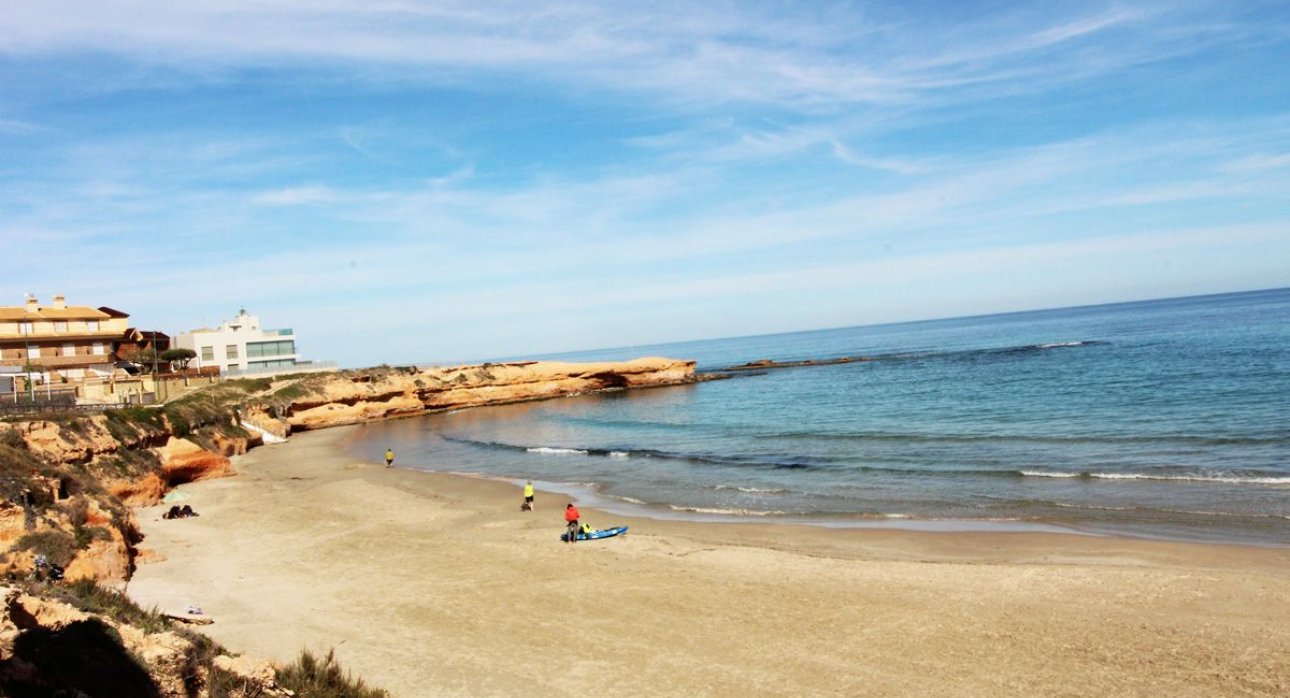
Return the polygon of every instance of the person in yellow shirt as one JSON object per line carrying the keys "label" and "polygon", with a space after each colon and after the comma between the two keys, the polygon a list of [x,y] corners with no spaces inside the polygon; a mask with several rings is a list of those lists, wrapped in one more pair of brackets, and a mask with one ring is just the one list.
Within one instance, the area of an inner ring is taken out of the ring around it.
{"label": "person in yellow shirt", "polygon": [[532,511],[534,506],[534,489],[531,480],[526,482],[524,489],[524,502],[521,509],[527,511]]}
{"label": "person in yellow shirt", "polygon": [[395,455],[391,449],[387,449],[385,456],[387,467],[391,467],[394,461]]}

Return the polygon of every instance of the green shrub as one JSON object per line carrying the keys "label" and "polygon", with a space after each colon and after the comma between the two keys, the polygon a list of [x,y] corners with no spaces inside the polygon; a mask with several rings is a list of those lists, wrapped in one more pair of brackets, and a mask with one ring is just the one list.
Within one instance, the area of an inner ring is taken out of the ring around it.
{"label": "green shrub", "polygon": [[107,429],[117,440],[123,442],[137,437],[141,429],[147,429],[160,430],[165,428],[162,410],[138,406],[129,406],[118,409],[107,410],[103,413],[107,420]]}
{"label": "green shrub", "polygon": [[12,449],[23,450],[27,449],[26,443],[15,427],[5,427],[0,432],[0,446],[5,446]]}
{"label": "green shrub", "polygon": [[14,543],[13,550],[29,550],[38,555],[45,555],[51,563],[64,567],[69,564],[76,554],[77,549],[75,540],[73,536],[64,532],[55,530],[48,530],[25,534]]}
{"label": "green shrub", "polygon": [[128,624],[151,634],[172,629],[172,622],[167,619],[155,608],[150,610],[144,609],[124,594],[99,585],[94,580],[86,579],[64,585],[55,592],[56,598],[85,612],[105,616],[117,622]]}
{"label": "green shrub", "polygon": [[295,662],[277,670],[278,683],[283,687],[295,692],[299,696],[313,698],[389,698],[389,694],[384,690],[366,686],[362,679],[354,678],[340,667],[334,656],[334,650],[329,650],[326,656],[320,660],[307,651],[303,651]]}

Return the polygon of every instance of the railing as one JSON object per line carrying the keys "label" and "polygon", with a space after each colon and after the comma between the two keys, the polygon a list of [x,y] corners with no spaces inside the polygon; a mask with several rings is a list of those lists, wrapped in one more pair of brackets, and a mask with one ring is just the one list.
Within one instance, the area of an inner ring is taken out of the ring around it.
{"label": "railing", "polygon": [[339,370],[337,364],[331,361],[317,362],[300,363],[292,365],[263,368],[233,369],[226,369],[223,373],[224,378],[255,377],[267,377],[276,375],[333,371]]}
{"label": "railing", "polygon": [[261,333],[264,336],[294,336],[294,331],[290,328],[284,328],[280,329],[276,329],[262,330]]}
{"label": "railing", "polygon": [[56,390],[38,388],[34,391],[21,391],[0,393],[0,416],[79,411],[99,411],[106,408],[116,407],[119,405],[77,405],[76,390],[63,388]]}

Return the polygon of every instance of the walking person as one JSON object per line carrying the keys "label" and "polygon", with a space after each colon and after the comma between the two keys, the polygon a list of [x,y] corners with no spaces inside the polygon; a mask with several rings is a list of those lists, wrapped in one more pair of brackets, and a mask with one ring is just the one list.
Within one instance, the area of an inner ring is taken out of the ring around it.
{"label": "walking person", "polygon": [[565,517],[567,525],[567,539],[570,544],[576,542],[579,529],[579,520],[580,514],[577,508],[571,502],[566,506]]}
{"label": "walking person", "polygon": [[533,483],[529,479],[524,488],[524,503],[522,508],[528,511],[532,511],[534,508],[534,492]]}
{"label": "walking person", "polygon": [[387,467],[392,467],[395,457],[395,455],[391,448],[386,450],[385,457]]}

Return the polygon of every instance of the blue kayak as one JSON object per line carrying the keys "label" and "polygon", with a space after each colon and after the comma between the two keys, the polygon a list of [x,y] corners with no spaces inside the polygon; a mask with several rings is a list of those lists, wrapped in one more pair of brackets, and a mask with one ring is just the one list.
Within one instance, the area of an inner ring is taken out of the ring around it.
{"label": "blue kayak", "polygon": [[[628,530],[628,526],[620,526],[599,530],[593,530],[590,534],[579,532],[577,536],[577,540],[588,540],[606,538],[616,536],[624,533]],[[567,532],[561,534],[561,540],[567,543],[568,537]]]}

